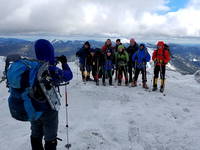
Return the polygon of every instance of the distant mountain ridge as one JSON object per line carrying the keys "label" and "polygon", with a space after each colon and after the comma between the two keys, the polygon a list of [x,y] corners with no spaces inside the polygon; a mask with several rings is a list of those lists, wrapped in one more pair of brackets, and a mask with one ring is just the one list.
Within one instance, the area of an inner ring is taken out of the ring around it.
{"label": "distant mountain ridge", "polygon": [[[169,44],[171,52],[173,57],[171,63],[175,66],[176,70],[183,74],[193,74],[198,70],[200,70],[200,45],[187,45],[173,44]],[[21,39],[11,38],[0,38],[0,56],[6,56],[10,54],[17,53],[21,55],[27,56],[30,57],[35,57],[34,48],[34,42]],[[80,49],[84,43],[85,41],[76,40],[74,41],[66,41],[54,39],[51,42],[55,48],[55,51],[57,56],[62,55],[67,55],[69,61],[73,61],[75,59],[75,55],[76,51]],[[104,42],[92,40],[88,40],[93,48],[97,48],[95,47],[101,48],[104,43]],[[155,49],[156,47],[155,45],[150,43],[146,43],[147,47],[150,48]],[[129,44],[125,43],[125,47]]]}

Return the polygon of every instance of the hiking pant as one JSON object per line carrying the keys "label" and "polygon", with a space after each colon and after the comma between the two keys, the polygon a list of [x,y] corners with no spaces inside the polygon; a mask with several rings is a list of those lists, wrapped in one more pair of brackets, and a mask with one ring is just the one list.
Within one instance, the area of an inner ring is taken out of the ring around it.
{"label": "hiking pant", "polygon": [[105,83],[105,80],[108,76],[109,82],[109,84],[112,84],[112,70],[106,70],[108,71],[104,70],[103,73],[103,75],[102,82]]}
{"label": "hiking pant", "polygon": [[91,71],[92,69],[92,75],[95,81],[98,81],[100,77],[101,79],[102,75],[101,67],[96,68],[98,67],[96,66],[92,66]]}
{"label": "hiking pant", "polygon": [[122,81],[123,75],[124,73],[125,81],[126,85],[128,82],[127,68],[127,66],[118,66],[118,71],[117,69],[118,75],[118,83],[121,83]]}
{"label": "hiking pant", "polygon": [[[80,70],[82,74],[82,79],[86,79],[84,78],[90,77],[91,68],[92,68],[90,65],[80,64]],[[85,74],[85,72],[86,70],[87,74]]]}
{"label": "hiking pant", "polygon": [[129,78],[129,82],[132,82],[132,78],[134,78],[132,76],[133,72],[132,63],[129,63],[128,66],[128,70]]}
{"label": "hiking pant", "polygon": [[164,65],[156,65],[154,69],[154,79],[157,79],[159,76],[159,71],[160,73],[160,78],[163,80],[165,80],[165,78],[166,66]]}
{"label": "hiking pant", "polygon": [[92,75],[95,81],[99,80],[98,79],[98,77],[97,68],[94,66],[92,66]]}
{"label": "hiking pant", "polygon": [[146,69],[147,68],[136,68],[134,77],[134,81],[137,81],[138,79],[138,77],[141,71],[142,74],[142,82],[145,83],[147,82]]}
{"label": "hiking pant", "polygon": [[42,139],[44,136],[44,140],[47,141],[51,141],[56,139],[57,138],[58,124],[58,111],[52,111],[54,110],[48,112],[44,112],[42,116],[37,120],[35,121],[31,121],[31,137]]}

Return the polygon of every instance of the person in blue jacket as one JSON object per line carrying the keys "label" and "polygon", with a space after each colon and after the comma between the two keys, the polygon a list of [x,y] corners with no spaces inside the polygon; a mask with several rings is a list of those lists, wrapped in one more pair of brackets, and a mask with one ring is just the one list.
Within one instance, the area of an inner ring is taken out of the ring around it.
{"label": "person in blue jacket", "polygon": [[[35,121],[31,121],[31,142],[32,150],[56,150],[57,144],[58,121],[58,111],[52,110],[47,100],[44,100],[43,106],[41,108],[40,105],[34,105],[36,110],[39,110],[43,112],[42,116],[37,120]],[[41,61],[49,62],[50,65],[49,70],[51,76],[54,81],[58,83],[70,81],[73,77],[72,71],[71,70],[67,63],[67,58],[63,55],[57,58],[62,65],[62,69],[60,69],[55,65],[56,63],[54,55],[54,48],[50,42],[44,39],[41,39],[36,41],[35,46],[35,50],[36,58]],[[42,140],[44,136],[45,144],[43,148]]]}
{"label": "person in blue jacket", "polygon": [[108,49],[104,55],[103,70],[103,75],[102,82],[105,87],[106,85],[106,81],[105,83],[106,78],[107,76],[109,80],[109,84],[110,86],[114,85],[112,83],[112,77],[114,66],[114,56],[111,49]]}
{"label": "person in blue jacket", "polygon": [[140,73],[141,72],[142,74],[143,88],[148,89],[148,87],[146,83],[147,82],[146,69],[146,63],[150,61],[150,57],[151,58],[149,53],[148,52],[146,47],[145,44],[140,44],[139,49],[134,54],[132,57],[132,61],[136,64],[134,64],[136,69],[135,71],[134,78],[132,83],[132,87],[138,86],[137,85],[137,80]]}
{"label": "person in blue jacket", "polygon": [[90,75],[91,69],[89,63],[90,60],[88,60],[88,56],[90,55],[91,47],[90,48],[90,44],[87,40],[87,42],[85,42],[82,48],[78,51],[77,50],[76,56],[79,57],[80,69],[80,70],[82,74],[82,80],[85,81],[89,81],[91,80]]}

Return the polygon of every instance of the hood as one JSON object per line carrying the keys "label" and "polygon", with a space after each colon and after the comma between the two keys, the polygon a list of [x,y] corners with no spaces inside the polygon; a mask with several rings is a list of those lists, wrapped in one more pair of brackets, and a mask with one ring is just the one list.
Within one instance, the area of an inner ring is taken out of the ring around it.
{"label": "hood", "polygon": [[120,48],[124,49],[126,48],[122,45],[120,45],[119,44],[118,49],[122,49]]}
{"label": "hood", "polygon": [[[145,47],[141,50],[147,49],[146,48],[146,45],[143,43],[142,43],[138,46],[140,47],[141,46]],[[139,49],[140,49],[141,48],[139,48]]]}
{"label": "hood", "polygon": [[91,47],[89,42],[87,41],[86,41],[83,46],[84,47],[86,45],[88,45],[89,49],[88,47],[89,50],[90,48]]}
{"label": "hood", "polygon": [[39,60],[48,62],[53,65],[55,62],[54,52],[54,48],[52,44],[48,41],[44,39],[40,39],[36,41],[35,46],[35,50],[36,58]]}
{"label": "hood", "polygon": [[164,44],[166,44],[162,41],[159,41],[157,44],[157,46],[162,46],[160,47],[164,48]]}

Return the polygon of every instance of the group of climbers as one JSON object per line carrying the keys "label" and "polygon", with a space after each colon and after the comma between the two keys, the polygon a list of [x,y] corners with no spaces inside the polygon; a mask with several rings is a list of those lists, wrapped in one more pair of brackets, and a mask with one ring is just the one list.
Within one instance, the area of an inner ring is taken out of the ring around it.
{"label": "group of climbers", "polygon": [[[124,79],[126,86],[130,85],[133,87],[137,86],[138,77],[141,71],[142,77],[143,88],[148,89],[147,82],[147,75],[146,68],[147,62],[151,61],[151,57],[145,44],[139,44],[131,37],[129,46],[127,48],[122,44],[120,39],[115,40],[117,41],[115,46],[112,45],[112,41],[108,38],[105,43],[100,50],[99,48],[92,49],[89,42],[85,42],[83,46],[76,54],[77,58],[79,56],[80,68],[82,75],[82,79],[84,82],[94,80],[90,78],[91,71],[95,82],[96,82],[96,85],[99,85],[99,79],[102,78],[102,84],[106,87],[106,79],[110,80],[109,81],[109,85],[113,85],[113,75],[115,80],[118,84],[118,86],[122,86],[122,79]],[[160,71],[161,84],[160,91],[163,92],[164,90],[165,77],[166,65],[170,60],[170,54],[168,45],[162,41],[157,42],[157,49],[155,49],[152,56],[152,60],[154,61],[154,70],[153,87],[153,91],[157,91],[157,84],[159,73]]]}

